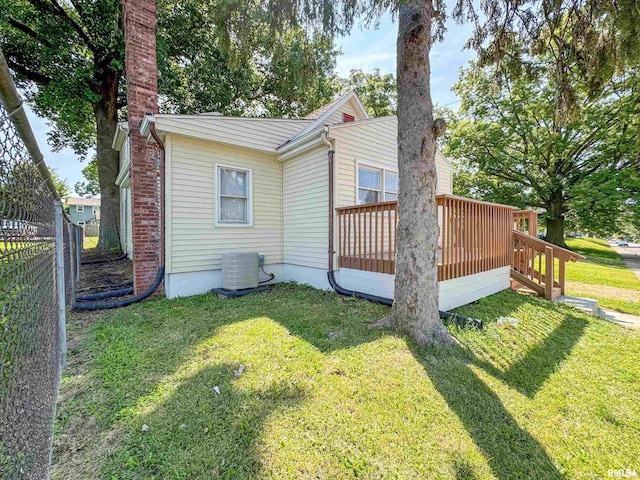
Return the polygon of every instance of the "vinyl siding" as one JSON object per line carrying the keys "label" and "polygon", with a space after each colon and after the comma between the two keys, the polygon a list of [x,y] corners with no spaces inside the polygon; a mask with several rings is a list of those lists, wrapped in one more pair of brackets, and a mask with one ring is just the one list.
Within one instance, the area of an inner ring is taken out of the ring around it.
{"label": "vinyl siding", "polygon": [[239,146],[243,148],[262,150],[275,152],[275,149],[311,123],[307,120],[298,120],[228,117],[216,116],[195,116],[155,115],[156,129],[159,131],[172,133],[197,139],[207,140],[228,145]]}
{"label": "vinyl siding", "polygon": [[122,187],[120,189],[120,207],[121,211],[120,216],[120,237],[121,247],[126,254],[133,259],[132,230],[131,194],[131,187],[126,188]]}
{"label": "vinyl siding", "polygon": [[[255,251],[265,255],[265,264],[282,263],[282,206],[281,187],[282,164],[275,161],[275,155],[193,139],[172,134],[167,144],[170,149],[167,168],[169,172],[168,207],[170,238],[167,245],[169,258],[168,273],[181,273],[221,269],[221,253],[228,251]],[[252,170],[252,186],[253,226],[241,227],[215,226],[215,167],[217,163]]]}
{"label": "vinyl siding", "polygon": [[328,182],[327,147],[323,145],[315,148],[286,161],[283,165],[283,201],[284,263],[317,268],[326,268],[328,251]]}
{"label": "vinyl siding", "polygon": [[[367,122],[338,128],[330,129],[329,136],[335,139],[338,184],[337,199],[338,206],[348,206],[357,204],[357,164],[362,164],[388,170],[392,172],[397,172],[397,117],[385,117]],[[451,167],[438,152],[436,156],[436,164],[438,175],[438,193],[451,193]]]}
{"label": "vinyl siding", "polygon": [[129,168],[129,143],[128,138],[124,143],[122,148],[119,153],[119,159],[120,171],[119,176],[123,177],[120,181],[119,187],[120,189],[120,237],[121,247],[126,254],[132,259],[133,255],[132,215],[130,178],[128,173],[122,171]]}
{"label": "vinyl siding", "polygon": [[352,116],[357,120],[362,120],[363,118],[353,104],[354,100],[350,99],[341,107],[337,111],[332,114],[324,121],[322,123],[326,125],[330,125],[339,124],[343,123],[343,112]]}

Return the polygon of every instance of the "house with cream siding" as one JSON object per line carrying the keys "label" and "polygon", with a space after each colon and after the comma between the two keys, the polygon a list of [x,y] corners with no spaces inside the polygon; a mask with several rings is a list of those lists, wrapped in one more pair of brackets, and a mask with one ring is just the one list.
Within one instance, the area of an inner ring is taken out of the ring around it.
{"label": "house with cream siding", "polygon": [[[264,256],[264,272],[274,275],[270,283],[293,281],[324,289],[332,288],[328,273],[345,288],[389,298],[393,297],[395,226],[398,190],[397,143],[397,120],[395,116],[370,118],[356,94],[351,92],[301,119],[229,117],[217,114],[187,115],[158,114],[144,116],[139,132],[162,150],[164,167],[164,289],[169,298],[205,293],[222,285],[221,255],[226,252],[251,251]],[[447,265],[443,264],[440,299],[441,309],[446,310],[509,287],[509,263],[503,257],[500,262],[487,263],[485,268],[468,271],[466,275],[449,274]],[[121,193],[121,238],[123,250],[130,254],[132,241],[130,169],[126,125],[120,125],[112,146],[120,152],[120,173],[117,180]],[[452,202],[452,164],[438,151],[436,158],[439,198]],[[446,232],[451,219],[444,212],[440,217],[441,228]]]}

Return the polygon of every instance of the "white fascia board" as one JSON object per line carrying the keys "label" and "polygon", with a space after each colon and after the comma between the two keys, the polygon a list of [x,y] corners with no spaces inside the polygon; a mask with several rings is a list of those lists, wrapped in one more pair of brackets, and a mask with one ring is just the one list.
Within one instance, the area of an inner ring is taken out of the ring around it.
{"label": "white fascia board", "polygon": [[314,131],[318,126],[322,126],[324,121],[340,108],[352,98],[356,98],[358,106],[362,109],[362,113],[368,118],[366,111],[354,91],[352,91],[345,95],[334,105],[320,116],[315,121],[293,137],[293,141],[303,137],[310,131]]}
{"label": "white fascia board", "polygon": [[122,123],[118,123],[112,142],[112,148],[117,151],[120,151],[126,140],[128,132],[128,128]]}
{"label": "white fascia board", "polygon": [[278,160],[283,161],[295,155],[312,147],[321,142],[321,135],[325,128],[325,127],[321,125],[311,131],[289,143],[283,145],[276,150]]}
{"label": "white fascia board", "polygon": [[115,184],[121,187],[125,187],[126,189],[126,185],[123,185],[126,180],[128,180],[129,176],[130,164],[130,159],[127,157],[116,179]]}
{"label": "white fascia board", "polygon": [[139,131],[141,135],[149,140],[151,124],[155,123],[155,119],[153,115],[145,115],[141,121]]}

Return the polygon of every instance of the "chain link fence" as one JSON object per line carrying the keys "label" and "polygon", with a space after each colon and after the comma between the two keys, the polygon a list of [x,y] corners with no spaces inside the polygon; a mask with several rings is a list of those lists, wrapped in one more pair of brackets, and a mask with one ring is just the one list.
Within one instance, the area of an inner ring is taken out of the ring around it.
{"label": "chain link fence", "polygon": [[[13,82],[10,78],[4,59],[0,51],[0,171],[0,440],[0,479],[47,479],[51,455],[55,410],[61,375],[66,356],[65,315],[66,307],[73,301],[75,281],[78,273],[80,243],[77,228],[65,219],[61,204],[43,163]],[[33,158],[36,151],[41,158]]]}

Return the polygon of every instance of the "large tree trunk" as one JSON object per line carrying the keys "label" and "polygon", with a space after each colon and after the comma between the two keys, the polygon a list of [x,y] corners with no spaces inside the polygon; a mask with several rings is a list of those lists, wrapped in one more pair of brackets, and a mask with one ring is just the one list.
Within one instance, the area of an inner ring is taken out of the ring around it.
{"label": "large tree trunk", "polygon": [[97,131],[96,154],[97,158],[101,200],[101,214],[98,247],[103,250],[120,249],[119,228],[120,198],[119,189],[115,183],[119,170],[119,156],[117,151],[113,150],[111,146],[117,127],[117,98],[118,78],[117,74],[109,74],[102,80],[102,93],[101,98],[94,106]]}
{"label": "large tree trunk", "polygon": [[545,216],[546,222],[546,241],[547,241],[561,247],[566,248],[566,244],[564,238],[565,220],[564,218],[565,208],[562,191],[558,192],[553,192],[549,201],[546,206],[547,208],[547,212]]}
{"label": "large tree trunk", "polygon": [[437,278],[437,245],[439,233],[437,218],[436,195],[437,177],[435,160],[436,138],[430,89],[430,73],[429,54],[431,43],[431,28],[433,5],[431,0],[409,0],[400,4],[397,49],[398,122],[399,214],[395,284],[395,300],[390,317],[392,325],[396,330],[409,334],[421,345],[436,343],[445,344],[454,342],[439,318],[439,290]]}

